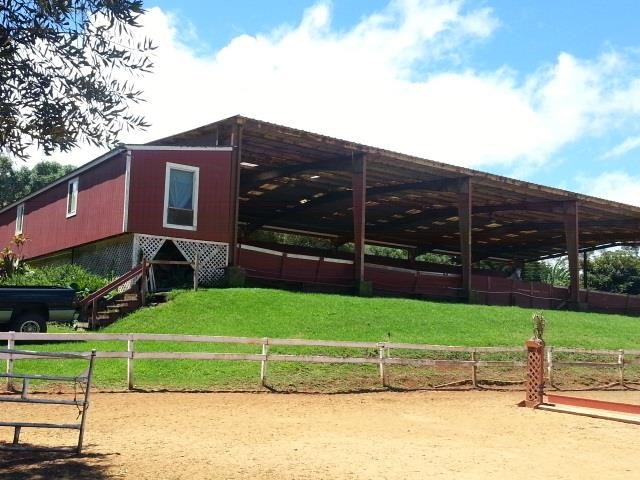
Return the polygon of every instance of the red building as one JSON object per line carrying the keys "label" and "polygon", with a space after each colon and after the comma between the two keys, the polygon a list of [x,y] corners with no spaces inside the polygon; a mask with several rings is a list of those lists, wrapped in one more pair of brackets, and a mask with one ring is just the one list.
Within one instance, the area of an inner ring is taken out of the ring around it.
{"label": "red building", "polygon": [[192,261],[197,251],[202,267],[201,280],[206,282],[220,278],[228,262],[228,251],[232,236],[231,211],[233,203],[232,186],[229,182],[233,150],[228,147],[170,147],[126,146],[115,150],[87,164],[43,189],[0,211],[0,239],[5,245],[14,234],[22,232],[28,239],[22,253],[34,263],[76,263],[102,274],[121,274],[131,269],[143,256],[153,259],[166,240],[171,240],[185,258]]}
{"label": "red building", "polygon": [[[33,263],[73,262],[97,272],[118,274],[127,271],[143,257],[150,260],[159,257],[199,261],[201,281],[212,283],[221,278],[227,265],[241,266],[256,280],[286,282],[317,288],[370,289],[378,293],[410,295],[551,308],[566,304],[603,310],[613,309],[640,313],[639,296],[603,296],[581,286],[580,254],[612,246],[640,244],[640,208],[371,147],[239,116],[235,116],[141,146],[124,146],[107,153],[43,189],[0,210],[0,245],[6,245],[16,232],[29,237],[23,253]],[[525,263],[562,256],[568,256],[571,287],[562,289],[473,270],[481,259],[521,268]],[[282,244],[273,240],[281,233],[315,239],[314,248]],[[366,246],[392,247],[405,252],[401,260],[368,255]],[[445,254],[454,259],[451,265],[434,265],[420,260],[423,253]]]}

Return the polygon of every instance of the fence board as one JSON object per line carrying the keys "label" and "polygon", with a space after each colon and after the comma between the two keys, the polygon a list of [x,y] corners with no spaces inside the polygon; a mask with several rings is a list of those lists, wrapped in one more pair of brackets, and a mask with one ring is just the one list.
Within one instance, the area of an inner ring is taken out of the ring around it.
{"label": "fence board", "polygon": [[[268,361],[331,364],[364,364],[379,365],[381,381],[387,386],[387,371],[384,367],[394,365],[455,367],[470,367],[473,385],[477,384],[477,367],[505,367],[520,368],[525,366],[524,356],[526,349],[522,347],[479,347],[436,345],[388,342],[371,342],[353,341],[267,338],[227,336],[158,334],[111,334],[89,333],[39,334],[0,332],[0,340],[6,340],[11,347],[16,341],[80,341],[85,342],[108,341],[127,341],[122,351],[101,351],[96,353],[96,358],[113,359],[127,359],[127,376],[129,388],[133,389],[134,360],[164,360],[261,361],[261,382],[265,384]],[[606,368],[617,367],[621,372],[624,365],[640,364],[640,358],[625,359],[625,355],[640,356],[640,350],[600,350],[580,348],[547,347],[547,368],[551,382],[553,369],[567,367]],[[135,350],[135,341],[154,342],[202,343],[261,346],[261,353],[183,352],[141,352]],[[358,356],[358,354],[341,356],[318,354],[299,354],[269,353],[269,346],[314,347],[376,350],[376,356]],[[26,358],[37,359],[55,357],[87,359],[85,355],[69,352],[25,352],[10,354],[0,348],[0,359],[7,359],[7,374],[12,376],[13,361]],[[406,356],[390,356],[391,350],[443,353],[469,353],[469,359],[418,358]],[[586,355],[613,356],[618,362],[574,361],[559,361],[552,357],[558,353]],[[522,359],[508,360],[479,360],[478,354],[522,354]]]}

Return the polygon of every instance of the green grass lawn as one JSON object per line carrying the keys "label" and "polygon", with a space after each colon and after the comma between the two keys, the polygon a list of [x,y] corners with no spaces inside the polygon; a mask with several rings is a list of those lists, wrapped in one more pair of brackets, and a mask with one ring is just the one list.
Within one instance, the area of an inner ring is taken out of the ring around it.
{"label": "green grass lawn", "polygon": [[[532,310],[513,307],[493,307],[390,298],[365,298],[337,295],[297,293],[277,290],[248,289],[223,289],[177,292],[170,302],[141,310],[104,329],[101,333],[157,333],[365,341],[385,341],[444,345],[521,347],[532,334]],[[136,362],[136,384],[144,388],[179,388],[256,389],[258,382],[259,364],[250,362],[142,360]],[[545,338],[547,345],[599,349],[640,349],[640,319],[631,317],[547,310]],[[326,366],[295,363],[280,363],[270,365],[270,382],[276,389],[296,389],[303,383],[321,390],[339,385],[338,389],[373,388],[378,384],[375,366],[330,365]],[[137,342],[136,351],[239,351],[259,353],[260,346],[247,346]],[[96,369],[96,384],[103,388],[124,388],[126,366],[123,360],[101,360]],[[103,351],[127,349],[123,342],[55,343],[28,347],[62,351],[98,349]],[[349,352],[338,349],[274,347],[271,352],[294,353],[306,352],[344,355],[374,355],[375,352]],[[56,373],[75,371],[68,361],[50,362],[18,362],[23,369],[46,369]],[[341,384],[347,370],[354,381]]]}

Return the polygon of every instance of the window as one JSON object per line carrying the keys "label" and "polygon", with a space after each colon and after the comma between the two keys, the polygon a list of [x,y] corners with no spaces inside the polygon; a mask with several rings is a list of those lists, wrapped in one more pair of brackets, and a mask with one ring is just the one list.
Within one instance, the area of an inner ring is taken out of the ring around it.
{"label": "window", "polygon": [[66,216],[69,217],[76,215],[77,210],[78,192],[78,178],[74,178],[68,182],[67,199],[67,205]]}
{"label": "window", "polygon": [[196,167],[167,163],[166,167],[165,184],[164,211],[164,226],[169,227],[183,229],[195,230],[197,226],[198,180],[199,169]]}
{"label": "window", "polygon": [[15,234],[18,235],[23,233],[24,210],[24,204],[21,204],[17,206],[16,220],[15,225]]}

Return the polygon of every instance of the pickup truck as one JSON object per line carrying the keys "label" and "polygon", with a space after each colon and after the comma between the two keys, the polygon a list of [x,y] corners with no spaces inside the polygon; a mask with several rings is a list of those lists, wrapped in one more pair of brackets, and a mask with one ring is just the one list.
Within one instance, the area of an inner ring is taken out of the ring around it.
{"label": "pickup truck", "polygon": [[44,333],[47,329],[47,322],[54,322],[71,323],[76,315],[75,298],[75,292],[72,288],[52,287],[0,287],[0,330],[12,330],[18,332]]}

